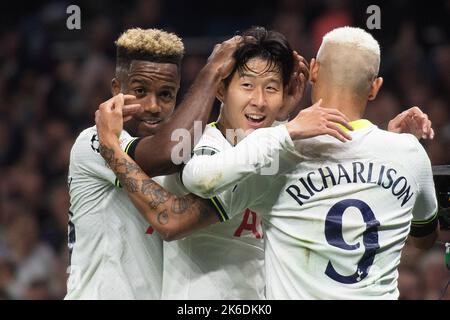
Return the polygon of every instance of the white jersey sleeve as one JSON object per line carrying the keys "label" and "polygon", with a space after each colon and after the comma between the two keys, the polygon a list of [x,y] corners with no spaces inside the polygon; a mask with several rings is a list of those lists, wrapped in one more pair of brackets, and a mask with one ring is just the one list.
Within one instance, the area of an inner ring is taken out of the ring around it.
{"label": "white jersey sleeve", "polygon": [[[69,169],[69,188],[70,198],[68,243],[70,272],[65,299],[159,299],[161,295],[163,254],[162,241],[129,199],[125,191],[117,186],[115,174],[107,165],[100,154],[96,128],[92,127],[83,131],[76,140],[72,148]],[[133,148],[135,139],[125,132],[121,132],[120,141],[121,148],[127,152]]]}
{"label": "white jersey sleeve", "polygon": [[194,156],[186,165],[183,170],[182,180],[187,189],[191,192],[203,198],[209,198],[221,192],[233,187],[236,183],[243,181],[251,175],[258,173],[265,175],[272,175],[278,173],[278,163],[280,153],[295,149],[285,125],[275,127],[258,129],[239,142],[235,147],[219,152],[213,147],[214,139],[210,137],[201,138],[199,142],[194,149]]}
{"label": "white jersey sleeve", "polygon": [[[436,229],[438,221],[437,217],[438,207],[435,189],[431,164],[426,152],[421,145],[417,141],[417,149],[415,155],[414,167],[410,169],[413,174],[416,181],[418,193],[417,196],[417,200],[414,205],[412,212],[413,217],[411,227],[411,235],[419,237],[428,235]],[[414,139],[416,138],[412,137],[410,138]]]}
{"label": "white jersey sleeve", "polygon": [[[92,176],[103,179],[117,186],[119,182],[114,173],[109,167],[106,162],[100,154],[98,134],[95,126],[82,131],[78,138],[71,153],[71,164],[79,168],[77,169],[83,172],[88,176]],[[129,135],[126,131],[122,131],[119,140],[121,147],[126,153],[134,140],[138,139]]]}

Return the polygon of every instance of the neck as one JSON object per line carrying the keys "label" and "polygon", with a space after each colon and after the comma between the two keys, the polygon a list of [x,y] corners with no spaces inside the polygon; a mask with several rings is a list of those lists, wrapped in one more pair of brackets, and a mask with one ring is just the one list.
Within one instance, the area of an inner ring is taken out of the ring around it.
{"label": "neck", "polygon": [[329,108],[337,109],[344,114],[352,121],[358,120],[362,118],[364,114],[367,102],[353,95],[344,92],[330,91],[325,91],[325,92],[318,94],[313,97],[313,103],[316,103],[322,97],[322,107]]}
{"label": "neck", "polygon": [[227,129],[234,129],[229,124],[226,118],[223,115],[221,110],[216,125],[217,128],[222,134],[229,142],[233,146],[237,144],[238,140],[238,136],[234,135],[227,134]]}
{"label": "neck", "polygon": [[228,141],[231,145],[235,146],[240,141],[245,138],[248,133],[242,129],[237,129],[231,125],[227,118],[223,115],[222,111],[221,111],[217,120],[217,122],[216,126],[222,134]]}

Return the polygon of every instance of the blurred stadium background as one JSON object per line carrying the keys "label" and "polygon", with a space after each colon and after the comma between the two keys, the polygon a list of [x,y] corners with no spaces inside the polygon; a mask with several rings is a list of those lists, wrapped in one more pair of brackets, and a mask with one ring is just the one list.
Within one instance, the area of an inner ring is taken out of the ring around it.
{"label": "blurred stadium background", "polygon": [[[185,41],[187,53],[182,66],[182,83],[179,101],[203,64],[215,44],[252,25],[261,25],[278,30],[287,36],[294,48],[308,60],[314,56],[323,34],[335,27],[351,25],[365,27],[368,5],[377,4],[381,7],[381,30],[371,31],[382,46],[381,74],[386,80],[378,98],[369,105],[368,118],[384,129],[389,119],[410,106],[419,105],[431,118],[436,134],[435,140],[423,142],[433,165],[450,164],[450,23],[450,1],[378,1],[288,0],[266,2],[254,0],[192,1],[135,0],[121,3],[100,0],[71,2],[64,1],[4,2],[0,4],[0,282],[0,299],[61,299],[65,293],[68,252],[66,245],[69,200],[66,183],[70,148],[79,131],[94,124],[93,115],[99,104],[110,97],[110,81],[113,76],[115,52],[113,42],[122,31],[130,27],[158,27],[178,33]],[[399,283],[402,299],[438,299],[450,276],[450,272],[444,267],[443,244],[438,244],[432,251],[422,252],[407,245],[402,258]],[[66,29],[67,7],[76,3],[81,9],[81,30]],[[450,233],[441,233],[441,241],[450,241]],[[309,106],[308,91],[301,106]],[[449,291],[443,299],[450,299]]]}

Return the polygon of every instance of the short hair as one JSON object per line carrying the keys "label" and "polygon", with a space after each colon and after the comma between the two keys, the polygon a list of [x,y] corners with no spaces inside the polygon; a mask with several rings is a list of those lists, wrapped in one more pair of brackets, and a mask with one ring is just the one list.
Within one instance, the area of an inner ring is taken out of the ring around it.
{"label": "short hair", "polygon": [[115,43],[117,47],[117,66],[128,66],[132,60],[145,60],[160,63],[172,63],[180,66],[184,53],[184,46],[182,41],[177,35],[158,29],[149,29],[133,28],[127,30],[119,37]]}
{"label": "short hair", "polygon": [[289,43],[284,35],[278,32],[271,30],[267,30],[263,27],[259,26],[254,26],[240,34],[243,38],[243,41],[233,54],[236,62],[230,76],[224,81],[227,87],[233,75],[237,70],[241,75],[246,69],[251,71],[247,65],[248,61],[254,58],[260,58],[267,61],[267,65],[264,71],[265,72],[279,69],[282,76],[283,85],[287,85],[290,79],[294,66],[294,62],[293,51]]}
{"label": "short hair", "polygon": [[364,94],[368,92],[372,82],[378,75],[380,64],[380,47],[377,41],[369,33],[362,29],[354,27],[341,27],[328,32],[323,38],[322,43],[317,54],[317,60],[325,69],[327,81],[331,84],[344,88],[352,89],[356,93]]}
{"label": "short hair", "polygon": [[337,28],[327,33],[323,38],[322,43],[318,51],[317,57],[320,55],[321,49],[328,44],[333,44],[344,45],[352,48],[357,50],[366,51],[376,56],[378,61],[378,65],[376,69],[377,74],[379,70],[380,56],[380,47],[378,42],[374,38],[371,34],[360,28],[346,26],[344,27]]}

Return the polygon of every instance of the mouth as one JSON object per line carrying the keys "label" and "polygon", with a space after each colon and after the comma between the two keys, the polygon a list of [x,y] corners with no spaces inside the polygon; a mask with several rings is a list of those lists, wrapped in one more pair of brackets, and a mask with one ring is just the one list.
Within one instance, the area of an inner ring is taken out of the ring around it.
{"label": "mouth", "polygon": [[265,115],[257,114],[252,114],[248,113],[250,114],[245,114],[245,116],[250,126],[255,127],[259,127],[263,122],[266,118],[266,116]]}
{"label": "mouth", "polygon": [[161,118],[149,118],[147,119],[142,119],[140,120],[146,124],[151,125],[155,125],[163,121],[162,120]]}
{"label": "mouth", "polygon": [[150,129],[156,129],[163,120],[164,119],[158,118],[148,118],[144,119],[141,119],[141,121],[144,125],[146,127]]}

